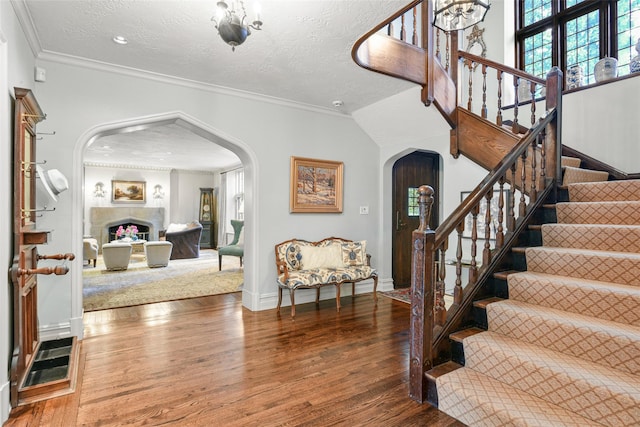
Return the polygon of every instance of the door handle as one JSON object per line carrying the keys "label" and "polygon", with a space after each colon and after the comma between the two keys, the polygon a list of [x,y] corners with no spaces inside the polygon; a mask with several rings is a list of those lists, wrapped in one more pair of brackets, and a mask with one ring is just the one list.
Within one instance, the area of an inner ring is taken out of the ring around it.
{"label": "door handle", "polygon": [[396,230],[398,231],[406,225],[407,224],[403,222],[400,217],[400,211],[397,211],[396,214]]}

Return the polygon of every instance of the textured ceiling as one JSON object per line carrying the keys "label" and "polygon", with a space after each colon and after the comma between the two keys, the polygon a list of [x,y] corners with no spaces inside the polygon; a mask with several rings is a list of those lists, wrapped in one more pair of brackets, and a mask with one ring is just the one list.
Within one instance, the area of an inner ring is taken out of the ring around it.
{"label": "textured ceiling", "polygon": [[[30,42],[37,54],[53,60],[57,57],[119,66],[267,96],[348,114],[367,105],[411,87],[409,83],[361,69],[351,59],[351,47],[359,37],[409,2],[405,0],[260,0],[263,31],[253,31],[245,43],[233,51],[218,36],[211,19],[215,12],[215,0],[204,1],[198,0],[15,0],[14,4],[23,24],[33,25]],[[116,35],[127,37],[129,43],[122,47],[111,40]],[[253,1],[246,1],[249,20],[253,20]],[[345,104],[338,108],[333,107],[333,100],[341,100]]]}

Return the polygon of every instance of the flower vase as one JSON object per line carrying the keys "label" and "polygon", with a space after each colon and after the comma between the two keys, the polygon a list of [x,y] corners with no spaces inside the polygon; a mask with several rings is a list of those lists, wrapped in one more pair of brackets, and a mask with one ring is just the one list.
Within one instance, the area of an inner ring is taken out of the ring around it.
{"label": "flower vase", "polygon": [[635,73],[640,72],[640,38],[639,38],[635,46],[635,51],[636,49],[637,54],[631,61],[629,66],[630,68],[630,73]]}
{"label": "flower vase", "polygon": [[617,65],[617,59],[612,57],[605,57],[596,63],[594,70],[594,75],[596,82],[600,82],[615,78],[616,78],[618,74]]}

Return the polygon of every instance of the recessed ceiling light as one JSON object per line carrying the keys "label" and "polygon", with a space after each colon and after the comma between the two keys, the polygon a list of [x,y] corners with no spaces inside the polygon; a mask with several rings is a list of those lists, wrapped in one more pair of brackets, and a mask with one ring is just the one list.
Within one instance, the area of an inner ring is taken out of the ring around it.
{"label": "recessed ceiling light", "polygon": [[125,37],[121,36],[114,36],[112,40],[116,43],[118,44],[125,45],[129,42],[128,41]]}

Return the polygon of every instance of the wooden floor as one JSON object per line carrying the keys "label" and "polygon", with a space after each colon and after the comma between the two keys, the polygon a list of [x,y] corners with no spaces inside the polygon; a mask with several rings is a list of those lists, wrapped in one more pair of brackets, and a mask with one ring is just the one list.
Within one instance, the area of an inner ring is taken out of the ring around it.
{"label": "wooden floor", "polygon": [[334,301],[322,301],[318,310],[315,304],[298,305],[296,320],[291,320],[287,306],[279,316],[275,310],[252,312],[242,307],[240,293],[85,313],[85,338],[81,345],[80,380],[74,394],[14,409],[5,426],[103,426],[126,425],[229,426],[457,426],[462,425],[427,404],[419,404],[408,398],[408,340],[409,306],[381,296],[376,306],[370,294],[343,298],[341,313],[336,313]]}

